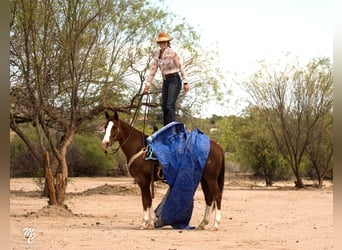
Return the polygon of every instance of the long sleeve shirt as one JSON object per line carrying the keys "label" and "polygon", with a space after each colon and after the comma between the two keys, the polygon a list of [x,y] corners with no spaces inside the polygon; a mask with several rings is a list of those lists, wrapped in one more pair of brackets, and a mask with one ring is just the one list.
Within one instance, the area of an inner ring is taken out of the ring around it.
{"label": "long sleeve shirt", "polygon": [[164,79],[164,76],[170,74],[178,72],[180,72],[181,78],[183,82],[187,82],[186,77],[186,75],[184,71],[183,65],[180,58],[176,52],[171,48],[167,48],[161,56],[161,59],[159,59],[160,51],[159,49],[155,54],[146,85],[150,85],[153,80],[156,73],[159,67]]}

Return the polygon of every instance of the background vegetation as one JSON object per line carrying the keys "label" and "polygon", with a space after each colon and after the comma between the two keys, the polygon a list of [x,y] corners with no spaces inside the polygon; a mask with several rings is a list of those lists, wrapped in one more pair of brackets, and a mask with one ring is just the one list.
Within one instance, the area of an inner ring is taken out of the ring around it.
{"label": "background vegetation", "polygon": [[[103,111],[109,109],[123,111],[122,117],[129,120],[138,107],[133,97],[142,90],[156,47],[152,40],[159,31],[168,31],[177,41],[172,44],[183,58],[191,89],[186,95],[182,92],[178,102],[178,119],[186,124],[189,129],[197,127],[221,144],[226,152],[229,171],[250,171],[264,178],[266,185],[272,185],[274,181],[294,177],[296,187],[303,188],[302,176],[311,176],[320,187],[326,177],[332,178],[332,66],[327,58],[316,58],[303,66],[285,57],[280,63],[260,62],[260,69],[247,79],[235,81],[237,86],[242,86],[249,95],[249,104],[241,116],[198,118],[200,108],[213,98],[219,103],[224,95],[230,92],[217,63],[218,53],[200,46],[200,34],[183,19],[169,12],[160,5],[145,0],[125,1],[117,0],[63,1],[35,0],[29,1],[11,0],[10,45],[11,98],[10,125],[13,135],[11,139],[11,176],[30,176],[43,175],[50,184],[47,188],[55,196],[55,203],[63,203],[68,176],[104,176],[127,171],[122,154],[106,157],[100,147],[101,131],[104,122]],[[138,109],[138,122],[134,125],[150,135],[153,126],[161,127],[160,95],[161,79],[156,78],[149,101],[143,98],[143,108]],[[146,105],[149,106],[147,126],[142,122]]]}

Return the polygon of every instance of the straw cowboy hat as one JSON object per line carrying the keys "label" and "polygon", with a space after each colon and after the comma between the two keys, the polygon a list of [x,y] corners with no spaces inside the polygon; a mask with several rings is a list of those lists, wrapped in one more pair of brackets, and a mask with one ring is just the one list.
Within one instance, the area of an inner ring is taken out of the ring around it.
{"label": "straw cowboy hat", "polygon": [[169,37],[167,33],[165,32],[161,32],[158,34],[158,38],[155,40],[157,43],[160,42],[170,41],[174,38]]}

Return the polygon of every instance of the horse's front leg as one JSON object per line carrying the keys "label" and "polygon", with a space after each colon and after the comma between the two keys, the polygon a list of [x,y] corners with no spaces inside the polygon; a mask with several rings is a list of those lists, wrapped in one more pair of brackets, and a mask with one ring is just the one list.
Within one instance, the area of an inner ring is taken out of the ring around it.
{"label": "horse's front leg", "polygon": [[212,205],[206,205],[204,216],[200,224],[197,228],[197,229],[202,230],[204,230],[206,225],[208,225],[210,217],[214,210],[215,213],[214,222],[212,229],[211,227],[211,230],[218,230],[219,225],[221,220],[221,211],[218,207],[215,201],[214,203],[213,201]]}
{"label": "horse's front leg", "polygon": [[208,205],[206,204],[205,212],[202,220],[200,224],[197,228],[197,229],[202,230],[204,230],[206,225],[208,225],[210,217],[211,212],[213,207],[212,205]]}
{"label": "horse's front leg", "polygon": [[152,198],[150,188],[150,184],[148,183],[144,183],[144,185],[142,185],[139,183],[138,183],[140,187],[142,196],[143,213],[142,222],[140,228],[141,229],[155,228],[154,227],[153,222],[152,211],[151,206],[152,208]]}
{"label": "horse's front leg", "polygon": [[140,228],[141,229],[155,228],[154,227],[153,222],[152,211],[151,207],[146,207],[148,208],[143,210],[143,215],[142,222]]}

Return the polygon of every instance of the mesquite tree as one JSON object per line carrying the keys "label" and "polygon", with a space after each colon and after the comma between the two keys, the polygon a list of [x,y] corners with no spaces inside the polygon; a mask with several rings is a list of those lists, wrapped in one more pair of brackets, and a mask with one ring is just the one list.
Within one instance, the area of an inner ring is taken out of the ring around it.
{"label": "mesquite tree", "polygon": [[[328,126],[331,121],[327,116],[331,116],[333,99],[332,88],[332,68],[330,62],[326,57],[313,60],[303,67],[290,64],[272,66],[263,64],[261,70],[252,76],[250,80],[244,83],[247,90],[250,96],[250,104],[257,107],[266,125],[272,134],[278,149],[290,166],[296,178],[295,184],[299,189],[304,187],[302,179],[302,162],[305,152],[312,152],[313,146],[321,143],[320,137],[318,132],[321,128],[332,129]],[[331,143],[326,145],[331,147]]]}
{"label": "mesquite tree", "polygon": [[[105,13],[110,10],[110,6],[106,1],[100,2],[58,1],[11,1],[11,43],[10,47],[11,69],[11,113],[10,126],[24,141],[40,164],[44,167],[50,205],[63,205],[65,191],[67,186],[68,172],[66,157],[67,150],[72,142],[78,126],[82,123],[84,97],[91,95],[94,90],[91,84],[94,76],[98,75],[99,68],[94,66],[106,59],[95,53],[101,46],[100,36]],[[29,122],[35,127],[40,143],[38,148],[33,146],[19,125],[24,122]],[[50,162],[50,155],[54,156]]]}
{"label": "mesquite tree", "polygon": [[[196,46],[191,46],[199,37],[193,29],[182,20],[176,19],[170,22],[173,16],[158,6],[145,0],[128,1],[118,0],[91,0],[87,1],[67,0],[56,1],[50,0],[11,0],[10,5],[10,95],[11,101],[10,126],[25,143],[44,170],[50,204],[63,204],[68,176],[66,153],[73,140],[75,133],[91,119],[108,107],[128,111],[136,105],[129,100],[142,86],[156,47],[152,40],[158,32],[166,30],[182,36],[182,41],[188,41],[182,49],[189,55],[188,61],[191,61],[191,55],[200,55],[200,53],[194,53]],[[38,146],[29,140],[22,127],[26,122],[34,126],[39,140]],[[195,63],[188,63],[189,67],[195,67]]]}
{"label": "mesquite tree", "polygon": [[[67,150],[72,142],[77,129],[83,122],[103,109],[106,89],[114,89],[123,86],[122,78],[128,67],[124,57],[140,30],[144,29],[144,19],[136,14],[145,8],[145,1],[135,1],[131,5],[126,1],[112,1],[108,0],[92,1],[38,1],[12,0],[11,5],[11,42],[10,46],[11,72],[11,113],[10,126],[24,141],[40,164],[44,166],[50,204],[63,204],[64,196],[67,184],[68,172],[66,157]],[[36,129],[40,147],[35,147],[28,139],[21,128],[21,123],[30,122]],[[160,10],[149,7],[150,19],[158,20]],[[110,32],[117,36],[108,36]]]}

